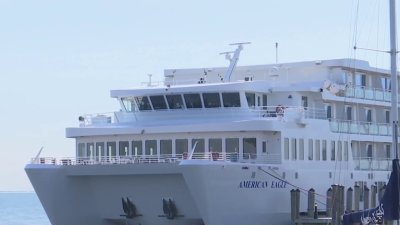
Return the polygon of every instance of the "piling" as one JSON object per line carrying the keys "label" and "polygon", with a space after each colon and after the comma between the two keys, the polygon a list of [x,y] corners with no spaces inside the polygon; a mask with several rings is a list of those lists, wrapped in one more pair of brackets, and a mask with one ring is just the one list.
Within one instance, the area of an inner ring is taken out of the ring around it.
{"label": "piling", "polygon": [[341,187],[338,185],[332,185],[332,225],[340,225],[340,219],[342,214],[340,214],[341,195],[340,192]]}
{"label": "piling", "polygon": [[308,204],[307,215],[310,217],[314,217],[315,205],[315,191],[312,187],[308,192]]}
{"label": "piling", "polygon": [[354,210],[356,211],[360,210],[360,195],[361,189],[360,191],[360,186],[356,184],[354,187]]}
{"label": "piling", "polygon": [[364,199],[363,197],[364,203],[364,209],[369,209],[370,207],[369,200],[370,194],[370,190],[365,184],[364,187],[364,197],[363,195]]}
{"label": "piling", "polygon": [[291,192],[291,217],[292,221],[294,221],[299,218],[300,202],[300,190],[298,189],[294,190],[293,188],[290,192]]}
{"label": "piling", "polygon": [[375,207],[377,206],[376,202],[377,190],[377,186],[375,185],[371,185],[370,193],[371,197],[370,202],[371,207]]}
{"label": "piling", "polygon": [[327,217],[331,217],[332,215],[332,188],[330,188],[327,190],[327,194],[326,197],[327,195],[326,206],[326,211]]}
{"label": "piling", "polygon": [[347,190],[346,199],[346,212],[350,212],[352,211],[353,203],[352,205],[353,201],[353,190],[350,186]]}

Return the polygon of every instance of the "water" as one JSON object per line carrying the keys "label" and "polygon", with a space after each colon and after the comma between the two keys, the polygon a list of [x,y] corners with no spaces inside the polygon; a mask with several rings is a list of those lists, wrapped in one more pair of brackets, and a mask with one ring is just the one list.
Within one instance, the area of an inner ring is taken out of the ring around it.
{"label": "water", "polygon": [[0,193],[0,224],[3,225],[51,225],[41,204],[36,194],[34,193]]}

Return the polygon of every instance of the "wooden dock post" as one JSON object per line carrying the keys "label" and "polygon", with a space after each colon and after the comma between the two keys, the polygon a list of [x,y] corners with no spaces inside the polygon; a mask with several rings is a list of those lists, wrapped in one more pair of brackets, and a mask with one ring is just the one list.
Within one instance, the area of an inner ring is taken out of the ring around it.
{"label": "wooden dock post", "polygon": [[331,217],[332,215],[332,188],[329,188],[327,191],[326,207],[326,211],[327,217]]}
{"label": "wooden dock post", "polygon": [[362,209],[369,209],[370,203],[369,205],[370,194],[370,190],[365,184],[364,187],[364,208]]}
{"label": "wooden dock post", "polygon": [[353,190],[350,186],[347,190],[346,201],[346,210],[347,212],[351,212],[353,207]]}
{"label": "wooden dock post", "polygon": [[291,217],[292,221],[294,221],[299,218],[300,204],[300,190],[298,189],[295,190],[293,189],[290,191],[291,195]]}
{"label": "wooden dock post", "polygon": [[332,225],[340,225],[341,221],[341,217],[343,213],[342,211],[344,211],[344,187],[339,185],[332,185]]}
{"label": "wooden dock post", "polygon": [[360,187],[357,183],[354,187],[354,210],[356,211],[360,210]]}
{"label": "wooden dock post", "polygon": [[312,187],[308,192],[308,204],[307,215],[310,217],[314,217],[315,201],[315,191]]}

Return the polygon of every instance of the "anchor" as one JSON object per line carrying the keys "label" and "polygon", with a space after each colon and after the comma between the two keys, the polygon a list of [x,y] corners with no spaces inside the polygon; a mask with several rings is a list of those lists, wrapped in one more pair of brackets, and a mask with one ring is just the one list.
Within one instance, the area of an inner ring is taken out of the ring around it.
{"label": "anchor", "polygon": [[137,211],[136,207],[131,200],[127,197],[126,200],[122,196],[122,204],[123,210],[125,214],[119,215],[126,218],[127,219],[132,219],[139,216],[142,216],[142,214],[138,214]]}

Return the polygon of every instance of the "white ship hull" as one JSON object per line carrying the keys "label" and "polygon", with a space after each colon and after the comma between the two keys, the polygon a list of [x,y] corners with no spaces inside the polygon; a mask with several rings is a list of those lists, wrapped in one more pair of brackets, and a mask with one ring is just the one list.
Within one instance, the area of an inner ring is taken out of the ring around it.
{"label": "white ship hull", "polygon": [[[273,169],[267,165],[248,164],[202,160],[187,160],[180,163],[108,165],[100,165],[64,166],[32,164],[26,167],[26,171],[50,220],[53,225],[95,225],[118,224],[152,224],[161,225],[165,224],[212,225],[240,225],[244,224],[261,225],[269,224],[278,225],[287,225],[291,223],[290,216],[290,190],[299,187],[308,189],[313,188],[318,193],[324,195],[332,183],[328,176],[330,170],[299,170],[293,171],[274,166]],[[136,206],[139,217],[127,220],[119,215],[123,213],[121,197],[129,197]],[[163,211],[162,198],[173,198],[179,215],[171,220],[165,217]],[[346,174],[342,174],[344,183],[354,184],[354,180],[366,180],[367,173],[354,174],[353,180]],[[375,179],[370,181],[369,185],[377,181],[387,181],[387,172],[375,173]],[[305,195],[302,202],[301,211],[307,211]],[[283,172],[286,177],[286,183],[276,178]],[[317,195],[317,202],[325,203],[327,198]],[[320,203],[320,210],[325,210],[324,205]],[[296,173],[299,179],[294,179]]]}

